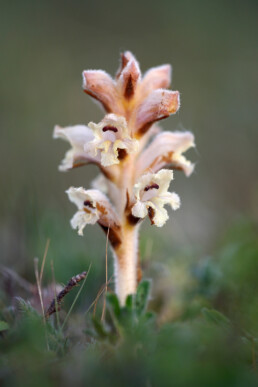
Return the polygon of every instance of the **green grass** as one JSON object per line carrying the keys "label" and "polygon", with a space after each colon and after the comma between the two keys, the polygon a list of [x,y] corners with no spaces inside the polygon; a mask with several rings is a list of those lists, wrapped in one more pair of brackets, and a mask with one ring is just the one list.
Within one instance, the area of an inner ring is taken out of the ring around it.
{"label": "green grass", "polygon": [[[244,220],[232,227],[217,244],[211,256],[199,257],[193,252],[178,250],[161,252],[168,257],[162,262],[155,262],[151,257],[144,273],[152,276],[152,281],[142,282],[135,297],[128,297],[126,307],[121,308],[116,297],[112,292],[107,294],[105,320],[101,322],[103,295],[99,299],[95,314],[92,309],[86,313],[104,280],[104,260],[97,264],[92,253],[88,258],[94,262],[84,287],[72,290],[62,306],[59,317],[64,329],[59,328],[55,314],[44,324],[40,311],[31,306],[28,295],[14,300],[12,294],[19,295],[17,283],[12,285],[16,290],[11,293],[7,286],[2,286],[1,295],[0,336],[0,380],[2,386],[54,386],[58,385],[125,386],[256,386],[258,381],[257,373],[258,339],[257,325],[258,317],[258,285],[257,281],[258,265],[258,255],[257,226]],[[58,282],[66,282],[73,275],[88,267],[89,263],[80,261],[81,246],[71,241],[74,237],[60,233],[60,241],[54,224],[47,231],[56,237],[51,241],[46,262],[45,283],[51,282],[49,259],[55,255],[55,276]],[[76,262],[64,259],[66,268],[62,270],[62,264],[57,261],[58,250],[63,257],[74,254]],[[62,240],[65,245],[62,250],[59,246]]]}

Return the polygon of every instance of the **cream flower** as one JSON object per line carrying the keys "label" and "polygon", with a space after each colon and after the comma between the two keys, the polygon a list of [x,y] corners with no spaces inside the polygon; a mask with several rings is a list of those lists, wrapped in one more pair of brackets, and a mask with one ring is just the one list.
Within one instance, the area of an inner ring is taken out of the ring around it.
{"label": "cream flower", "polygon": [[83,125],[72,126],[63,128],[59,126],[55,126],[53,136],[55,138],[60,138],[70,143],[72,148],[66,152],[65,156],[60,165],[59,168],[60,171],[66,171],[77,166],[91,162],[98,162],[97,157],[90,157],[84,150],[84,144],[92,140],[94,136],[91,130],[87,127]]}
{"label": "cream flower", "polygon": [[138,141],[132,138],[131,137],[128,130],[126,121],[124,117],[113,114],[109,114],[104,117],[104,119],[98,124],[91,122],[87,125],[92,129],[95,138],[84,146],[84,151],[91,157],[96,157],[100,154],[102,166],[107,167],[118,163],[125,157],[127,153],[132,153],[138,150]]}
{"label": "cream flower", "polygon": [[71,187],[66,191],[71,202],[72,202],[77,206],[78,210],[75,214],[71,220],[71,225],[73,229],[78,229],[78,234],[83,236],[83,230],[87,224],[94,224],[97,222],[104,227],[118,228],[118,222],[115,214],[109,201],[105,195],[99,191],[94,189],[86,190],[81,187],[77,188]]}
{"label": "cream flower", "polygon": [[168,219],[168,214],[164,206],[165,204],[169,204],[174,211],[180,207],[180,199],[177,194],[168,192],[168,190],[170,183],[173,178],[173,171],[163,169],[155,174],[144,174],[134,186],[134,193],[136,200],[136,202],[132,208],[132,215],[139,218],[143,218],[148,215],[152,224],[154,224],[158,227],[162,227]]}

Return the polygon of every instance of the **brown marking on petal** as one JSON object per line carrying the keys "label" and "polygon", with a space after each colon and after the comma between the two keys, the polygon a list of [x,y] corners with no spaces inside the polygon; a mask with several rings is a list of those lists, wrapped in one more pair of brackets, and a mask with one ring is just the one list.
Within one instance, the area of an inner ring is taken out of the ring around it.
{"label": "brown marking on petal", "polygon": [[86,208],[83,208],[83,211],[88,214],[91,214],[92,212]]}
{"label": "brown marking on petal", "polygon": [[86,161],[84,162],[74,162],[72,168],[77,168],[85,165],[90,162]]}
{"label": "brown marking on petal", "polygon": [[139,223],[139,221],[143,220],[142,219],[138,217],[136,217],[130,213],[127,216],[127,221],[129,225],[134,226]]}
{"label": "brown marking on petal", "polygon": [[130,99],[134,94],[134,86],[135,82],[133,82],[132,75],[130,74],[128,78],[124,92],[124,96],[126,99]]}
{"label": "brown marking on petal", "polygon": [[97,160],[93,160],[95,159],[90,157],[84,159],[79,157],[75,158],[74,157],[73,165],[71,169],[73,168],[77,168],[88,164],[94,164],[98,166],[99,164]]}
{"label": "brown marking on petal", "polygon": [[125,212],[126,217],[128,225],[133,226],[134,226],[139,223],[142,219],[138,217],[135,217],[132,213],[132,209],[133,205],[131,203],[130,196],[128,191],[127,189],[126,196],[126,203],[124,212]]}
{"label": "brown marking on petal", "polygon": [[155,224],[154,223],[153,219],[155,215],[155,212],[153,208],[152,207],[148,207],[148,215],[151,222],[151,225]]}
{"label": "brown marking on petal", "polygon": [[136,58],[133,58],[124,69],[121,74],[121,78],[123,93],[124,98],[128,101],[134,96],[139,78],[141,74],[137,63],[135,59]]}
{"label": "brown marking on petal", "polygon": [[155,183],[154,183],[150,185],[145,187],[144,190],[145,191],[149,191],[151,189],[159,189],[159,185]]}
{"label": "brown marking on petal", "polygon": [[104,132],[111,131],[115,133],[119,131],[118,130],[116,127],[112,126],[107,126],[103,127],[102,131]]}
{"label": "brown marking on petal", "polygon": [[89,200],[85,200],[84,202],[84,206],[86,206],[90,208],[94,209],[94,206],[93,206],[91,201]]}
{"label": "brown marking on petal", "polygon": [[109,228],[109,235],[108,233],[109,240],[113,248],[116,249],[120,246],[122,241],[121,240],[120,235],[119,237],[119,232],[120,228],[116,228],[118,229],[116,230],[113,228],[112,228],[105,226],[99,222],[98,222],[101,227],[107,236],[108,230]]}
{"label": "brown marking on petal", "polygon": [[120,161],[124,160],[127,156],[128,154],[126,150],[127,149],[122,149],[118,148],[118,160]]}
{"label": "brown marking on petal", "polygon": [[128,189],[126,191],[126,198],[125,213],[128,209],[129,210],[130,201],[130,197]]}
{"label": "brown marking on petal", "polygon": [[107,215],[108,213],[108,212],[105,206],[102,205],[98,203],[96,203],[96,207],[99,212],[103,215]]}

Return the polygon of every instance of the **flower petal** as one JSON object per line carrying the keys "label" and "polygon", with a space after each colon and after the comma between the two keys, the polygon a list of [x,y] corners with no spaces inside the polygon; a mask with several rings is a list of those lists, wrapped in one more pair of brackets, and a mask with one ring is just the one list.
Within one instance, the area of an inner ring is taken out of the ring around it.
{"label": "flower petal", "polygon": [[105,227],[109,227],[115,229],[119,228],[119,222],[110,202],[106,196],[101,192],[97,190],[93,189],[86,190],[81,187],[77,188],[71,187],[66,191],[71,202],[75,204],[79,210],[72,219],[71,223],[73,228],[78,228],[80,235],[82,235],[82,231],[86,224],[93,224],[98,221],[101,225]]}
{"label": "flower petal", "polygon": [[83,88],[86,93],[99,101],[107,112],[111,112],[119,114],[123,114],[123,108],[121,104],[120,99],[117,92],[115,84],[113,80],[105,71],[99,70],[88,70],[83,72]]}
{"label": "flower petal", "polygon": [[121,54],[121,62],[118,70],[116,75],[116,79],[118,79],[120,77],[121,73],[123,70],[127,65],[129,61],[135,61],[137,62],[133,54],[129,51],[126,51]]}
{"label": "flower petal", "polygon": [[132,215],[139,218],[143,218],[147,216],[148,212],[147,208],[145,203],[140,201],[137,201],[132,208]]}
{"label": "flower petal", "polygon": [[141,84],[139,93],[141,98],[145,98],[148,94],[154,90],[162,88],[163,89],[165,89],[169,87],[171,80],[171,72],[172,70],[170,64],[165,64],[167,65],[163,65],[149,69],[144,76],[142,81]]}
{"label": "flower petal", "polygon": [[173,180],[173,172],[172,170],[162,169],[159,172],[154,175],[153,181],[159,185],[158,193],[160,194],[167,193],[171,180]]}
{"label": "flower petal", "polygon": [[190,132],[164,132],[157,135],[150,145],[144,150],[137,162],[136,169],[138,176],[150,170],[153,172],[156,172],[160,169],[167,165],[167,166],[172,164],[176,169],[182,169],[188,177],[192,172],[194,167],[192,163],[180,154],[183,152],[194,146],[194,135]]}
{"label": "flower petal", "polygon": [[137,110],[136,115],[135,129],[138,133],[143,134],[147,131],[154,122],[165,118],[172,114],[176,113],[180,106],[180,100],[178,91],[172,91],[161,89],[152,91],[149,95],[139,107]]}
{"label": "flower petal", "polygon": [[119,164],[118,153],[117,149],[115,149],[113,148],[109,153],[107,149],[106,151],[101,153],[101,162],[102,166],[107,167],[114,165]]}
{"label": "flower petal", "polygon": [[155,207],[154,211],[154,215],[151,220],[152,220],[153,224],[154,224],[158,227],[162,227],[166,222],[169,218],[168,214],[166,209],[162,207]]}
{"label": "flower petal", "polygon": [[[158,199],[159,203],[162,203],[162,205],[167,204],[169,204],[173,210],[176,210],[180,208],[180,203],[181,205],[180,198],[176,193],[167,192],[163,195],[159,195]],[[155,198],[153,201],[155,205]]]}
{"label": "flower petal", "polygon": [[81,210],[82,211],[77,211],[72,218],[70,222],[73,229],[78,229],[78,234],[81,236],[83,236],[83,230],[87,224],[95,224],[98,220],[99,219],[97,213],[90,215],[92,214],[85,213],[85,212]]}
{"label": "flower petal", "polygon": [[127,64],[123,69],[117,81],[118,88],[122,91],[121,92],[122,96],[128,100],[132,98],[134,96],[138,82],[139,81],[141,77],[141,73],[139,65],[135,58],[134,57],[129,60]]}
{"label": "flower petal", "polygon": [[59,167],[59,170],[66,171],[76,166],[76,162],[81,162],[85,163],[90,162],[95,162],[98,160],[93,157],[90,157],[84,150],[84,144],[90,141],[94,138],[92,131],[87,127],[83,125],[72,126],[63,128],[59,126],[55,126],[53,136],[55,138],[60,138],[70,143],[72,148],[66,152],[65,157],[62,161]]}

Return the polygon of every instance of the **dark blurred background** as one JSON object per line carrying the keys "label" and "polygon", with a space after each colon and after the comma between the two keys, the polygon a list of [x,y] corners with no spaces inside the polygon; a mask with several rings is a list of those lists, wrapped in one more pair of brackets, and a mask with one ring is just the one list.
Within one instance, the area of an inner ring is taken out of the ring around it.
{"label": "dark blurred background", "polygon": [[166,130],[191,130],[195,134],[197,147],[186,155],[197,164],[194,174],[188,178],[177,172],[171,188],[181,196],[182,208],[171,215],[170,220],[163,229],[152,228],[145,222],[141,239],[142,254],[158,258],[170,254],[171,248],[194,249],[203,253],[209,252],[222,233],[240,217],[258,219],[257,146],[257,102],[258,90],[257,1],[135,1],[48,1],[11,1],[1,1],[0,26],[1,56],[0,66],[1,78],[1,114],[0,118],[1,132],[0,151],[1,201],[1,262],[28,277],[33,276],[33,256],[42,257],[47,238],[51,239],[48,259],[54,259],[58,279],[64,281],[93,260],[93,271],[99,261],[104,271],[105,238],[96,227],[88,226],[82,239],[70,228],[69,221],[75,210],[64,192],[70,185],[89,187],[90,181],[97,173],[95,167],[86,167],[66,173],[58,172],[57,167],[69,145],[51,138],[55,123],[64,126],[101,120],[103,113],[81,89],[81,72],[85,69],[104,69],[113,75],[117,70],[120,51],[131,50],[139,60],[143,73],[150,67],[169,62],[173,67],[172,89],[180,91],[182,105],[179,113],[161,123]]}

